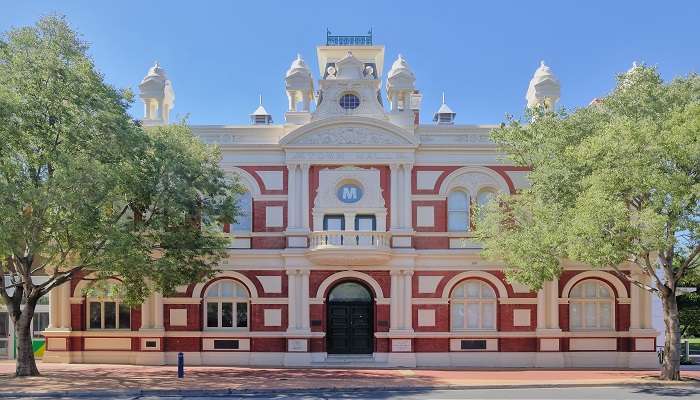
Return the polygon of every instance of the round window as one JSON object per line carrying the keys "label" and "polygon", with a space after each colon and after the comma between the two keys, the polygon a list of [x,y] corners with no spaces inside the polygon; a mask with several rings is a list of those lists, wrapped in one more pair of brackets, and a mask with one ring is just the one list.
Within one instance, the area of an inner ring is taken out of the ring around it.
{"label": "round window", "polygon": [[362,190],[359,186],[352,184],[344,184],[338,188],[337,192],[337,196],[340,201],[344,203],[354,203],[360,200],[362,196]]}
{"label": "round window", "polygon": [[342,108],[348,110],[355,109],[359,106],[360,102],[360,101],[359,97],[353,94],[348,93],[341,96],[339,103]]}

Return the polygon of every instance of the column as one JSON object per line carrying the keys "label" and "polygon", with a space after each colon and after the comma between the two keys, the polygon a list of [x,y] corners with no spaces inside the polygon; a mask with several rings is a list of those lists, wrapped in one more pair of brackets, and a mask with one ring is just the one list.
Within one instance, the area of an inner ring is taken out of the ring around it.
{"label": "column", "polygon": [[153,295],[147,297],[141,305],[141,329],[153,329],[153,320],[152,316],[153,312]]}
{"label": "column", "polygon": [[309,294],[309,282],[310,270],[303,270],[300,275],[301,283],[301,329],[305,331],[310,331],[310,317]]}
{"label": "column", "polygon": [[551,298],[550,302],[551,306],[549,312],[549,318],[550,320],[548,328],[553,329],[560,329],[559,322],[559,279],[555,279],[547,283],[549,287]]}
{"label": "column", "polygon": [[309,210],[310,206],[309,201],[309,176],[310,164],[301,164],[301,175],[302,175],[300,188],[301,192],[301,218],[302,220],[300,225],[304,230],[309,231]]}
{"label": "column", "polygon": [[60,291],[60,305],[61,323],[60,328],[68,330],[72,329],[71,312],[71,283],[67,282],[58,288]]}
{"label": "column", "polygon": [[402,196],[404,200],[402,204],[403,208],[402,217],[403,215],[402,227],[407,230],[412,230],[412,211],[411,188],[411,176],[412,164],[403,164],[403,189]]}
{"label": "column", "polygon": [[60,313],[60,303],[62,299],[60,295],[61,287],[57,287],[49,292],[49,310],[50,308],[49,317],[49,324],[48,329],[54,329],[60,327],[62,324],[62,317]]}
{"label": "column", "polygon": [[405,270],[402,272],[404,284],[404,295],[403,299],[404,309],[404,330],[412,330],[412,282],[413,270]]}
{"label": "column", "polygon": [[159,330],[164,330],[163,317],[164,310],[163,307],[163,295],[159,292],[155,292],[153,296],[153,308],[154,306],[153,319],[154,329]]}
{"label": "column", "polygon": [[397,164],[391,164],[390,167],[390,230],[394,230],[398,229],[398,209],[399,187],[398,189],[399,168]]}
{"label": "column", "polygon": [[298,189],[296,184],[296,180],[297,164],[287,164],[288,174],[288,205],[287,209],[288,215],[288,230],[292,229],[297,227],[297,209],[299,205],[296,198]]}
{"label": "column", "polygon": [[543,286],[537,293],[537,330],[542,330],[547,328],[546,307],[547,307],[546,302],[545,290]]}
{"label": "column", "polygon": [[299,300],[296,295],[297,291],[297,286],[296,271],[292,270],[287,270],[288,286],[288,331],[295,331],[298,324],[297,321],[297,304]]}
{"label": "column", "polygon": [[398,291],[399,271],[392,270],[390,273],[391,280],[390,293],[390,331],[396,330],[399,328],[398,323],[399,325],[398,310],[400,301],[399,300]]}

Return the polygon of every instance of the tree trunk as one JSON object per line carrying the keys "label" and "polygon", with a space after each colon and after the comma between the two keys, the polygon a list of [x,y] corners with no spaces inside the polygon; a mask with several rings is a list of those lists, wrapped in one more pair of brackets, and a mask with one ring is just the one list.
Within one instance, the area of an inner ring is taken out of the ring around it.
{"label": "tree trunk", "polygon": [[19,318],[14,321],[17,344],[16,377],[32,376],[39,376],[40,374],[36,364],[33,348],[31,326],[35,304],[24,304]]}
{"label": "tree trunk", "polygon": [[665,332],[665,340],[663,362],[660,375],[660,379],[665,380],[680,380],[681,337],[680,330],[679,315],[676,296],[674,292],[670,292],[661,291],[660,293],[664,312]]}

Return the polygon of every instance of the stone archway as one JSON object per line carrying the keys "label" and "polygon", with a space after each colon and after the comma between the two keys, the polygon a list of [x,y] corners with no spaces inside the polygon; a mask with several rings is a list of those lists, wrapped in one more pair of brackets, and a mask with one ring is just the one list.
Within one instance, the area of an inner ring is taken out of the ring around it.
{"label": "stone archway", "polygon": [[373,316],[374,300],[371,290],[360,281],[351,280],[338,282],[328,293],[326,301],[327,318],[326,323],[326,349],[329,354],[372,354],[374,349],[374,320]]}

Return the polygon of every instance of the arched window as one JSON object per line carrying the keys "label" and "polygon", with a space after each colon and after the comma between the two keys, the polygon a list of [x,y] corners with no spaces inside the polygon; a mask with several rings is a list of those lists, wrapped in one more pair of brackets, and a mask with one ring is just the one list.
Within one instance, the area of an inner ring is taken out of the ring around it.
{"label": "arched window", "polygon": [[235,231],[247,232],[252,231],[252,196],[250,192],[247,191],[239,195],[237,206],[238,204],[239,213],[236,217],[236,222],[232,224],[232,230]]}
{"label": "arched window", "polygon": [[468,280],[459,284],[453,289],[450,301],[451,325],[453,331],[474,330],[496,330],[496,296],[494,291],[491,286],[484,282],[479,280]]}
{"label": "arched window", "polygon": [[249,294],[246,288],[241,284],[236,281],[230,280],[222,280],[210,286],[205,295],[205,306],[206,310],[205,329],[248,329],[249,301]]}
{"label": "arched window", "polygon": [[596,280],[587,280],[578,284],[571,290],[569,298],[570,316],[570,330],[609,330],[613,329],[614,313],[614,298],[611,289],[605,284]]}
{"label": "arched window", "polygon": [[493,190],[489,189],[483,189],[478,192],[477,198],[477,218],[481,218],[482,209],[495,198],[496,194]]}
{"label": "arched window", "polygon": [[469,230],[469,195],[461,190],[456,190],[449,193],[448,198],[448,231],[465,231]]}
{"label": "arched window", "polygon": [[126,305],[122,303],[120,299],[113,298],[111,295],[113,292],[111,285],[105,288],[95,289],[89,295],[87,299],[88,329],[93,330],[130,329],[131,309]]}

